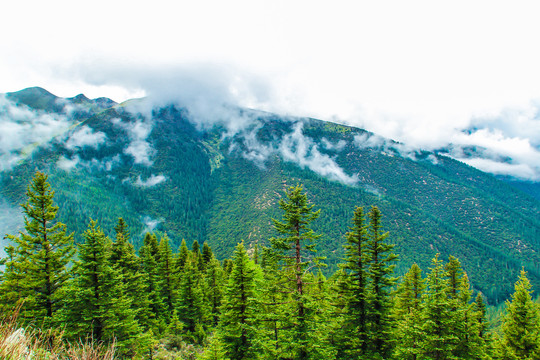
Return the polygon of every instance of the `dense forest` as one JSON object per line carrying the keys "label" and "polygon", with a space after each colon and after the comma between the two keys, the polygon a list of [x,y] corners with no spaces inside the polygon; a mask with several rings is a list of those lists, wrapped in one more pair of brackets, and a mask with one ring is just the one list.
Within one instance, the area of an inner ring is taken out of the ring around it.
{"label": "dense forest", "polygon": [[[119,104],[107,99],[89,99],[81,95],[73,98],[59,98],[39,87],[6,94],[5,120],[17,128],[26,129],[21,146],[0,155],[0,233],[16,234],[24,225],[19,205],[27,200],[26,189],[37,169],[46,173],[55,191],[55,202],[59,208],[56,220],[65,224],[69,233],[74,232],[74,244],[82,243],[91,217],[110,239],[117,237],[114,228],[121,216],[131,234],[130,241],[138,255],[146,233],[152,233],[159,239],[167,234],[172,249],[179,249],[183,238],[190,249],[196,239],[201,246],[206,241],[218,259],[232,258],[237,242],[243,239],[250,254],[257,244],[261,251],[275,233],[271,219],[281,217],[279,202],[290,185],[302,184],[309,198],[322,212],[310,226],[320,236],[317,240],[317,254],[325,258],[321,271],[328,279],[339,269],[345,255],[345,235],[357,205],[376,205],[385,217],[384,225],[401,260],[395,263],[394,276],[403,276],[414,263],[427,271],[435,254],[445,259],[452,255],[458,258],[468,273],[471,286],[483,294],[489,305],[502,304],[512,294],[514,283],[523,267],[534,287],[540,287],[540,200],[530,195],[535,189],[515,181],[504,181],[446,156],[444,151],[430,152],[410,148],[362,129],[315,119],[292,117],[240,108],[220,109],[214,117],[196,116],[182,103],[154,104],[151,99],[132,100]],[[44,128],[58,130],[38,134],[31,131]]]}
{"label": "dense forest", "polygon": [[[393,271],[400,261],[392,243],[392,235],[384,230],[382,212],[373,205],[367,212],[361,205],[355,208],[346,236],[342,260],[337,270],[324,276],[325,259],[316,253],[320,234],[312,229],[320,215],[301,184],[289,187],[279,202],[279,217],[271,224],[273,235],[263,246],[248,247],[242,242],[238,243],[231,258],[218,261],[209,245],[193,241],[189,249],[185,240],[175,252],[166,233],[147,233],[137,254],[131,242],[128,226],[122,218],[117,219],[112,240],[95,220],[91,220],[77,245],[67,226],[56,220],[59,209],[54,203],[54,193],[45,174],[37,171],[30,183],[22,209],[25,216],[25,229],[18,234],[6,235],[10,240],[0,280],[0,313],[5,324],[17,312],[19,326],[41,330],[42,343],[41,358],[49,359],[58,342],[84,343],[90,339],[105,352],[113,350],[117,359],[453,359],[540,359],[540,316],[538,303],[533,302],[531,285],[524,270],[520,274],[499,325],[491,327],[486,318],[486,305],[482,294],[471,288],[467,274],[457,258],[434,256],[426,273],[415,263],[398,279]],[[0,351],[6,350],[6,338],[0,338]]]}

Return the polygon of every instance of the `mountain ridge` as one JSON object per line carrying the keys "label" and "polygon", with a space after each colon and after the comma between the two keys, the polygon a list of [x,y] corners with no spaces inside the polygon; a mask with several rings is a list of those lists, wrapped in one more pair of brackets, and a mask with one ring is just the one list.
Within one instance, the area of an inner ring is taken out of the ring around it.
{"label": "mountain ridge", "polygon": [[[459,256],[470,276],[473,286],[487,295],[491,302],[503,301],[511,291],[513,282],[522,265],[531,273],[533,281],[540,284],[539,256],[540,242],[540,202],[516,187],[451,158],[427,151],[418,151],[358,128],[312,119],[287,117],[245,109],[219,109],[216,119],[191,113],[189,108],[172,104],[156,108],[145,105],[145,100],[100,107],[84,98],[75,97],[44,106],[48,95],[34,91],[35,99],[27,99],[25,105],[40,111],[71,116],[73,126],[49,142],[41,145],[14,167],[3,172],[0,194],[13,206],[22,202],[26,185],[36,169],[45,170],[57,192],[56,201],[60,207],[59,218],[78,235],[84,231],[89,217],[99,220],[103,228],[110,232],[118,217],[124,217],[132,230],[134,243],[138,246],[144,231],[166,232],[176,247],[184,237],[188,241],[208,241],[219,257],[229,256],[236,243],[243,239],[248,246],[263,245],[272,234],[271,219],[279,216],[277,204],[287,186],[302,182],[316,208],[322,208],[321,217],[314,226],[323,236],[318,247],[331,269],[335,269],[342,256],[342,244],[355,206],[377,205],[383,212],[384,224],[402,259],[398,268],[399,273],[416,261],[425,269],[435,253]],[[70,114],[57,107],[58,103],[83,106]],[[490,283],[493,278],[500,279],[500,284]]]}

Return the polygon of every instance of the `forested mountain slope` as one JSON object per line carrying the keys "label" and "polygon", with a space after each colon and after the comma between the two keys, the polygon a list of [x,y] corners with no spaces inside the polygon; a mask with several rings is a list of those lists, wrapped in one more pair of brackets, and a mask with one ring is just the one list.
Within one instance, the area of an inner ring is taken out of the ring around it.
{"label": "forested mountain slope", "polygon": [[[0,195],[15,213],[25,196],[26,187],[37,168],[46,172],[56,193],[55,200],[60,208],[58,216],[77,237],[86,229],[90,217],[98,221],[105,230],[110,232],[120,216],[129,224],[135,245],[140,246],[145,231],[166,231],[176,249],[182,240],[208,242],[218,257],[230,256],[236,244],[243,239],[248,248],[256,244],[265,245],[273,233],[270,220],[278,214],[277,204],[287,186],[302,183],[322,216],[312,225],[321,236],[318,247],[333,272],[343,255],[344,233],[348,230],[355,206],[378,206],[384,216],[383,223],[401,259],[397,271],[400,275],[415,261],[425,268],[438,251],[445,257],[451,254],[460,259],[474,287],[484,293],[492,303],[508,297],[522,266],[528,270],[533,284],[540,285],[540,200],[492,176],[447,157],[415,150],[359,129],[313,119],[294,118],[218,105],[211,111],[196,114],[179,105],[153,106],[149,100],[134,100],[121,104],[103,98],[91,100],[82,95],[69,99],[58,98],[42,89],[32,88],[5,95],[3,119],[35,132],[39,125],[55,126],[55,130],[3,153]],[[26,117],[16,117],[21,112],[27,113]]]}

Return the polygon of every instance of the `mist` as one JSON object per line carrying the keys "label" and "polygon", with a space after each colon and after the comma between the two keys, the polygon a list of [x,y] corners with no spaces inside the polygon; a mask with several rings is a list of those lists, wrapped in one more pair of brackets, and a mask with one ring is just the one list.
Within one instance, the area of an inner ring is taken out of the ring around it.
{"label": "mist", "polygon": [[67,131],[74,122],[67,115],[60,113],[48,113],[41,111],[33,110],[23,105],[18,106],[3,95],[0,95],[0,171],[4,171],[9,170],[18,162],[31,154],[34,149],[41,145],[47,144],[51,139]]}

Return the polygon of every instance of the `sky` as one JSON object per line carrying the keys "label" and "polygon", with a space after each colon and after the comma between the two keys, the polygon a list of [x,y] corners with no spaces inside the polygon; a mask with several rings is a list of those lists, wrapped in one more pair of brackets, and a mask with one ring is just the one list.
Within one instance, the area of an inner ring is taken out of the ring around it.
{"label": "sky", "polygon": [[[426,150],[446,148],[451,156],[489,172],[540,182],[540,48],[538,44],[540,4],[536,1],[331,1],[237,1],[150,1],[96,0],[91,2],[18,0],[3,4],[0,18],[0,92],[16,91],[31,86],[40,86],[59,96],[70,97],[82,93],[91,98],[106,96],[120,102],[135,97],[149,96],[164,101],[197,101],[200,96],[210,100],[204,103],[225,102],[290,115],[307,116],[358,126],[395,140]],[[472,157],[463,149],[474,145],[480,153]]]}

